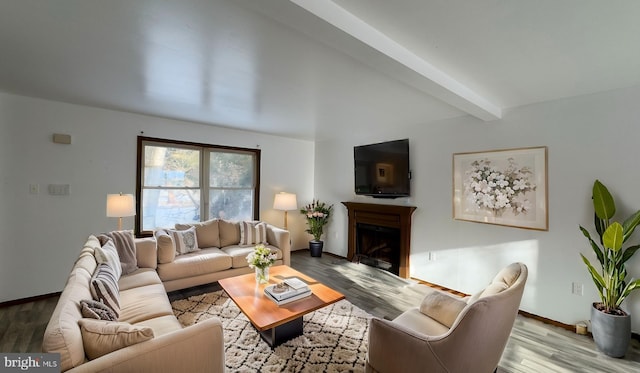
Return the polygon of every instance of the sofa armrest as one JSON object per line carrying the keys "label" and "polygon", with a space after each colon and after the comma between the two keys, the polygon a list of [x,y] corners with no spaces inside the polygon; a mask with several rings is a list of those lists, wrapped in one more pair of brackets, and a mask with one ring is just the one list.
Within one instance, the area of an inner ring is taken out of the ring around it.
{"label": "sofa armrest", "polygon": [[156,241],[154,237],[148,237],[146,238],[135,238],[136,252],[137,263],[139,268],[150,268],[155,269],[157,266],[157,248]]}
{"label": "sofa armrest", "polygon": [[375,371],[384,372],[448,372],[439,359],[430,348],[430,337],[417,333],[391,321],[381,319],[373,317],[370,321],[367,362],[369,372],[372,367]]}
{"label": "sofa armrest", "polygon": [[217,318],[211,318],[180,330],[157,337],[148,341],[124,348],[85,363],[67,372],[129,372],[133,373],[142,372],[225,372],[223,331],[221,321]]}
{"label": "sofa armrest", "polygon": [[267,224],[267,240],[269,244],[278,247],[282,252],[284,265],[290,265],[290,231],[279,228],[270,224]]}

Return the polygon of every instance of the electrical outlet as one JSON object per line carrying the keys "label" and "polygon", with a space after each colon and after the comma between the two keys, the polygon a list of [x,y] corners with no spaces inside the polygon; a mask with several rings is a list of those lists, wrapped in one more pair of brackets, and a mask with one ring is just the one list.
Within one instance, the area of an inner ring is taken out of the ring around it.
{"label": "electrical outlet", "polygon": [[582,296],[583,294],[583,284],[574,282],[572,284],[572,294]]}

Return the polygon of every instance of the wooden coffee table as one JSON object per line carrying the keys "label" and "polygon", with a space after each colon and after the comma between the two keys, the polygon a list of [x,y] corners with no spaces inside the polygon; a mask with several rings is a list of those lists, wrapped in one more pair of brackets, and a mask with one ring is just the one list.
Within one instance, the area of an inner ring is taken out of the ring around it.
{"label": "wooden coffee table", "polygon": [[[257,285],[254,273],[218,280],[219,284],[239,308],[248,318],[266,342],[272,347],[276,346],[303,333],[303,315],[336,302],[345,298],[344,295],[285,265],[270,267],[269,284]],[[297,277],[306,282],[311,289],[312,295],[308,297],[279,306],[264,294],[264,288],[271,284],[277,284],[290,277]]]}

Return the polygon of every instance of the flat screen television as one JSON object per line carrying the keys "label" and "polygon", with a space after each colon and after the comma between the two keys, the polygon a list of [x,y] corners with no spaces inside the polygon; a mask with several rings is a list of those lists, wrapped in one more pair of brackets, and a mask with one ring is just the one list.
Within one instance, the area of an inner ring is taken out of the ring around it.
{"label": "flat screen television", "polygon": [[410,185],[409,150],[409,139],[404,139],[354,147],[355,191],[356,195],[362,195],[380,198],[394,198],[410,196]]}

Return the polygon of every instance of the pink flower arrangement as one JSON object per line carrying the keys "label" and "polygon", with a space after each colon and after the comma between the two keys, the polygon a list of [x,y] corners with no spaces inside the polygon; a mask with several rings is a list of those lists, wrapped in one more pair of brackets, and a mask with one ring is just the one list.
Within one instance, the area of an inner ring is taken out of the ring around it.
{"label": "pink flower arrangement", "polygon": [[323,233],[323,228],[328,222],[333,206],[317,200],[314,200],[299,211],[300,213],[306,216],[308,226],[307,233],[313,235],[315,241],[319,241]]}

